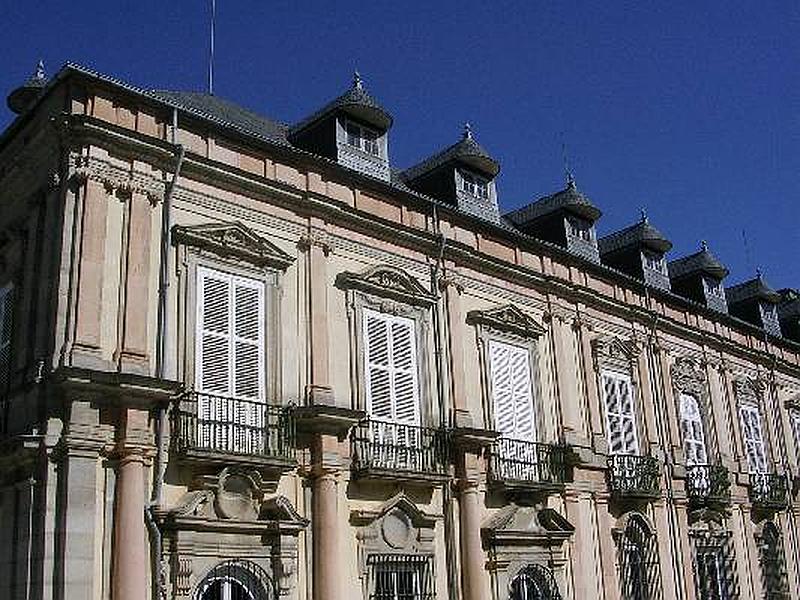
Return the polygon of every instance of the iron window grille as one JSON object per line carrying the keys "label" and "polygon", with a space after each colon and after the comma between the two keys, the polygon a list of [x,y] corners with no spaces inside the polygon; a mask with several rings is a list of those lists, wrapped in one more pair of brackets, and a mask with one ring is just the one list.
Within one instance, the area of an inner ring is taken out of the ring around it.
{"label": "iron window grille", "polygon": [[231,560],[219,564],[208,573],[198,586],[193,597],[196,600],[276,600],[277,596],[274,587],[270,578],[262,568],[256,564],[245,560]]}
{"label": "iron window grille", "polygon": [[559,591],[554,577],[552,571],[541,565],[529,565],[525,567],[515,576],[510,585],[510,600],[563,600]]}
{"label": "iron window grille", "polygon": [[421,555],[391,554],[369,555],[367,562],[370,572],[370,583],[369,600],[434,600],[433,580],[430,556]]}
{"label": "iron window grille", "polygon": [[738,582],[736,576],[735,556],[730,532],[715,532],[702,531],[698,532],[690,532],[693,554],[694,577],[698,600],[736,600],[739,596]]}
{"label": "iron window grille", "polygon": [[660,489],[660,473],[658,461],[653,456],[627,455],[613,455],[608,457],[608,476],[610,492],[613,496],[634,498],[639,497],[649,498],[658,496]]}
{"label": "iron window grille", "polygon": [[749,496],[752,504],[758,508],[770,510],[779,510],[786,507],[787,503],[788,486],[787,479],[784,475],[776,473],[751,473],[750,477]]}
{"label": "iron window grille", "polygon": [[353,458],[353,469],[357,472],[380,471],[390,473],[400,472],[442,476],[446,475],[449,455],[446,430],[440,427],[436,428],[390,422],[374,419],[364,419],[351,430],[351,439]]}
{"label": "iron window grille", "polygon": [[698,504],[724,505],[730,503],[730,482],[728,469],[722,465],[694,465],[687,468],[686,485],[687,495],[691,503]]}
{"label": "iron window grille", "polygon": [[764,596],[768,600],[786,600],[790,598],[787,573],[781,536],[777,526],[771,522],[766,522],[761,534],[757,539],[759,550],[759,558]]}
{"label": "iron window grille", "polygon": [[173,441],[179,452],[185,453],[194,451],[275,458],[289,462],[294,461],[295,429],[293,410],[291,406],[278,406],[260,402],[210,394],[202,392],[191,391],[183,394],[175,400],[172,412]]}
{"label": "iron window grille", "polygon": [[495,482],[514,483],[559,487],[566,481],[567,463],[567,446],[548,444],[508,438],[499,438],[493,445],[490,451],[489,474],[491,480]]}
{"label": "iron window grille", "polygon": [[644,520],[639,515],[634,515],[628,521],[619,539],[619,558],[621,591],[623,600],[659,600],[661,596],[658,553],[656,536]]}

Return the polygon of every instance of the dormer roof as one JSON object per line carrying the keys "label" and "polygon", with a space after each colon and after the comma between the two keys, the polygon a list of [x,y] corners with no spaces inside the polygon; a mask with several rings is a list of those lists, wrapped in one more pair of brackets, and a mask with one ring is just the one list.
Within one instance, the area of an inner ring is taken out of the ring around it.
{"label": "dormer roof", "polygon": [[17,114],[24,112],[33,102],[48,83],[48,79],[45,74],[43,62],[39,61],[34,72],[23,85],[13,90],[7,97],[7,104],[10,110]]}
{"label": "dormer roof", "polygon": [[726,295],[729,304],[744,302],[751,300],[761,300],[774,304],[781,302],[781,295],[770,286],[760,273],[754,278],[733,286],[726,288]]}
{"label": "dormer roof", "polygon": [[669,274],[672,279],[679,279],[685,276],[703,273],[720,280],[724,279],[729,273],[727,267],[714,255],[710,251],[705,243],[703,243],[699,252],[671,261],[668,265]]}
{"label": "dormer roof", "polygon": [[438,153],[407,169],[400,174],[404,181],[412,181],[442,166],[452,163],[459,163],[474,171],[491,179],[497,176],[500,170],[500,165],[474,138],[470,125],[466,124],[463,136],[459,141]]}
{"label": "dormer roof", "polygon": [[662,254],[668,252],[672,247],[672,243],[644,217],[638,223],[612,233],[598,240],[598,246],[601,254],[607,254],[631,247],[646,248]]}
{"label": "dormer roof", "polygon": [[393,118],[389,112],[385,109],[365,90],[360,75],[356,72],[354,76],[353,84],[351,88],[316,112],[291,127],[289,133],[294,134],[303,130],[315,123],[335,113],[340,112],[350,116],[359,121],[385,132],[392,126]]}
{"label": "dormer roof", "polygon": [[559,211],[565,211],[587,219],[594,222],[602,215],[602,211],[593,204],[589,198],[579,191],[573,178],[569,175],[566,188],[548,196],[543,197],[521,208],[506,214],[506,218],[516,225],[520,226],[535,220],[543,216]]}

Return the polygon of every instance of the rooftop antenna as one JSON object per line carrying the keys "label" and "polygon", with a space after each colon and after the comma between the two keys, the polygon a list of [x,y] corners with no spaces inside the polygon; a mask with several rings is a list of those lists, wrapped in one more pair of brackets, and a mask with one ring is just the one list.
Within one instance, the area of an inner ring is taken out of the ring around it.
{"label": "rooftop antenna", "polygon": [[211,0],[210,40],[208,73],[208,93],[213,96],[213,77],[214,61],[215,39],[216,2],[216,0]]}

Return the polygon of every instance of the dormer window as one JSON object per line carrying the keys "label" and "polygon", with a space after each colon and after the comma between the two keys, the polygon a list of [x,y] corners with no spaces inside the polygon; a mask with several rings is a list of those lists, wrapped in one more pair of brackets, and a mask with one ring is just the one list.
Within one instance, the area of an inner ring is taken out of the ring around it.
{"label": "dormer window", "polygon": [[710,277],[703,277],[703,283],[705,290],[708,295],[719,297],[724,297],[724,292],[722,284],[719,280],[714,279]]}
{"label": "dormer window", "polygon": [[381,156],[379,140],[380,135],[377,131],[351,121],[346,121],[345,127],[346,133],[346,140],[349,145],[374,156]]}
{"label": "dormer window", "polygon": [[476,175],[465,171],[461,171],[461,187],[462,191],[474,197],[486,200],[489,198],[489,190],[488,181]]}
{"label": "dormer window", "polygon": [[570,236],[580,239],[587,242],[593,242],[592,229],[592,225],[590,221],[576,217],[571,216],[567,218],[568,229]]}
{"label": "dormer window", "polygon": [[662,273],[666,273],[666,264],[663,255],[651,252],[643,252],[644,264],[646,268]]}

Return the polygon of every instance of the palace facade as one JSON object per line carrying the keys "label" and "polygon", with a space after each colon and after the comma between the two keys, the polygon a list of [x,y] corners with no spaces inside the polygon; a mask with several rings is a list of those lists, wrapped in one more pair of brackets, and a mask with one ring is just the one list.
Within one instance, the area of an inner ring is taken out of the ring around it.
{"label": "palace facade", "polygon": [[704,244],[692,255],[668,259],[671,242],[646,218],[599,238],[601,211],[569,176],[562,189],[502,214],[494,181],[501,167],[467,127],[454,144],[402,171],[390,163],[392,116],[368,93],[358,75],[350,89],[297,124],[278,123],[211,95],[143,89],[69,63],[48,80],[41,68],[7,99],[17,116],[0,140],[0,597],[31,600],[657,600],[800,599],[800,298],[796,290],[773,290],[761,276],[727,286],[728,269]]}

